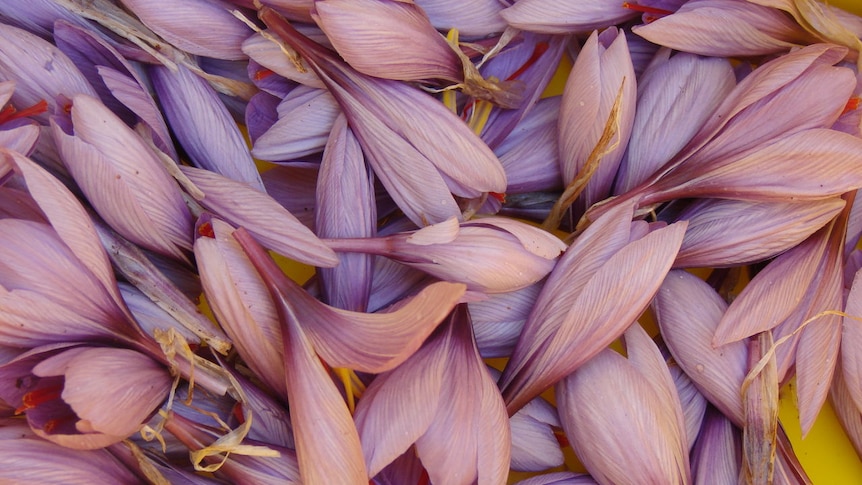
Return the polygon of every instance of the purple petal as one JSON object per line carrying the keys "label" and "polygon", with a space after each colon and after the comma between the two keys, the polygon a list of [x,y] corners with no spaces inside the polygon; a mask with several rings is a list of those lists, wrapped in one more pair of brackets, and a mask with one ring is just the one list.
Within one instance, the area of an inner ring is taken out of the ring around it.
{"label": "purple petal", "polygon": [[340,109],[334,99],[326,90],[302,86],[298,86],[290,91],[280,102],[277,109],[278,121],[256,139],[252,152],[254,156],[263,160],[275,161],[296,159],[322,151]]}
{"label": "purple petal", "polygon": [[120,485],[135,485],[140,483],[140,478],[123,465],[107,450],[94,450],[90,451],[70,449],[41,439],[25,438],[27,439],[0,439],[0,481],[11,483],[56,483],[60,482],[72,485],[82,485],[96,483],[110,483]]}
{"label": "purple petal", "polygon": [[205,81],[181,65],[173,72],[167,68],[157,66],[150,70],[151,79],[161,106],[177,139],[185,150],[194,165],[220,174],[237,181],[245,183],[254,188],[263,191],[261,179],[250,153],[236,123],[214,89]]}
{"label": "purple petal", "polygon": [[740,431],[733,423],[713,407],[709,407],[695,445],[692,451],[692,472],[694,483],[699,484],[736,483],[740,475],[742,455],[742,439]]}
{"label": "purple petal", "polygon": [[504,7],[498,0],[471,0],[467,1],[439,0],[419,0],[414,2],[425,11],[434,27],[442,31],[447,31],[453,28],[457,29],[461,35],[468,37],[485,37],[491,34],[503,31],[508,26],[499,13]]}

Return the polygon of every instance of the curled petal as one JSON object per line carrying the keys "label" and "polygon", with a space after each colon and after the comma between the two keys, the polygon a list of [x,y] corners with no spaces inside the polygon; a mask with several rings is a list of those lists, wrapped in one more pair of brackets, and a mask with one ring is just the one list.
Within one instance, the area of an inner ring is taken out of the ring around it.
{"label": "curled petal", "polygon": [[613,0],[584,0],[577,2],[559,2],[552,0],[520,0],[513,5],[503,10],[501,14],[510,25],[517,28],[530,31],[555,34],[574,33],[582,33],[624,22],[634,18],[638,15],[636,11],[624,8],[621,3]]}
{"label": "curled petal", "polygon": [[298,86],[290,91],[277,106],[278,121],[256,139],[252,152],[255,157],[265,160],[277,161],[294,159],[322,152],[334,122],[340,111],[336,102],[326,90],[302,86]]}

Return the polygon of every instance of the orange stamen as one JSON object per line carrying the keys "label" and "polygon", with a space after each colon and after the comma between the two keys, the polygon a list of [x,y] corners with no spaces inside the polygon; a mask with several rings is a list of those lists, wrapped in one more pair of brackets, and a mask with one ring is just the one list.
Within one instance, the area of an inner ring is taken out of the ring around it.
{"label": "orange stamen", "polygon": [[862,98],[856,96],[852,96],[847,102],[841,114],[842,115],[846,114],[859,108],[860,104],[862,102]]}
{"label": "orange stamen", "polygon": [[60,398],[63,388],[63,384],[55,384],[57,385],[48,386],[28,392],[22,397],[22,405],[15,410],[15,414],[20,414],[27,410],[32,409],[41,404]]}
{"label": "orange stamen", "polygon": [[46,112],[48,109],[48,105],[45,100],[41,100],[33,105],[18,111],[13,105],[8,105],[0,111],[0,124],[10,121],[40,114]]}
{"label": "orange stamen", "polygon": [[71,422],[75,420],[75,418],[71,416],[67,416],[62,418],[57,418],[48,420],[44,425],[42,429],[45,433],[50,433],[62,425]]}
{"label": "orange stamen", "polygon": [[548,50],[549,46],[548,42],[540,42],[536,44],[533,52],[530,57],[526,60],[524,64],[520,67],[505,80],[509,81],[514,80],[522,74],[528,69]]}
{"label": "orange stamen", "polygon": [[631,10],[635,11],[649,14],[653,14],[661,16],[669,15],[674,13],[673,11],[652,7],[641,5],[634,3],[627,2],[623,2],[622,7]]}

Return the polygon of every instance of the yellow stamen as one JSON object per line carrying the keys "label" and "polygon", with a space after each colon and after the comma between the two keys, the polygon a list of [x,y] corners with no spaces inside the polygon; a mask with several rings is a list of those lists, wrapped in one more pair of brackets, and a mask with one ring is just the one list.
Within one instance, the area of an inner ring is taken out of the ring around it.
{"label": "yellow stamen", "polygon": [[365,386],[358,377],[353,370],[346,368],[332,368],[333,372],[338,376],[341,381],[344,388],[347,404],[351,414],[354,414],[356,399],[360,398],[365,390]]}
{"label": "yellow stamen", "polygon": [[488,101],[477,99],[473,105],[468,125],[476,135],[481,135],[481,133],[488,121],[491,112],[494,105]]}

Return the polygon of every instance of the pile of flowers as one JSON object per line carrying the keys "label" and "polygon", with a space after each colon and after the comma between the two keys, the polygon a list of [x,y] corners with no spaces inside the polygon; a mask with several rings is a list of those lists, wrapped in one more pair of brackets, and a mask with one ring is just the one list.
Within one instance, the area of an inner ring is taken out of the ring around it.
{"label": "pile of flowers", "polygon": [[[814,0],[121,0],[30,0],[0,3],[0,481],[10,483],[477,484],[810,483],[778,420],[778,392],[793,378],[802,433],[809,432],[829,397],[850,439],[862,452],[862,201],[862,110],[859,106],[862,18]],[[547,87],[560,71],[566,77],[560,94]],[[567,449],[583,464],[576,470]]]}

